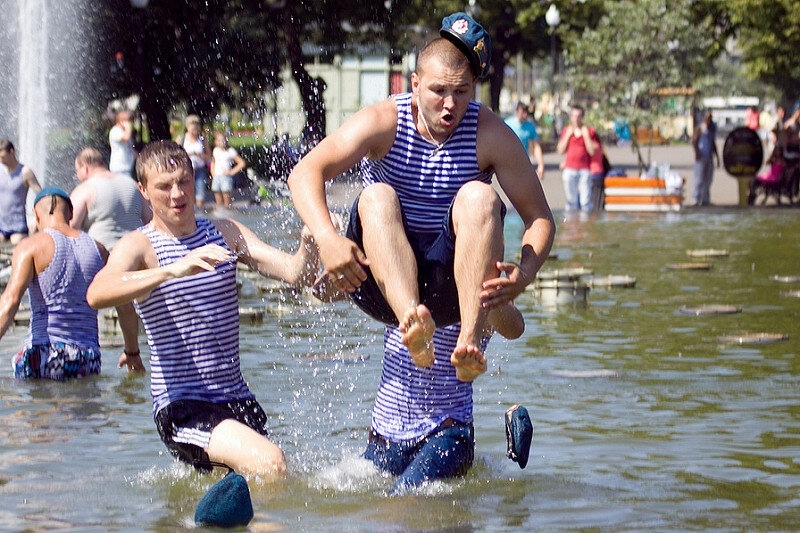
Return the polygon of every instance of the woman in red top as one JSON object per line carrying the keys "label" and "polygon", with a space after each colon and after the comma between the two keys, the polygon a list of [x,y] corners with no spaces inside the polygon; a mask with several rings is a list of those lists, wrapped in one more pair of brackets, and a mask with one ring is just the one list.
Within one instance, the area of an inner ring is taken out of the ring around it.
{"label": "woman in red top", "polygon": [[592,210],[591,193],[590,170],[591,158],[595,151],[595,143],[599,143],[595,130],[586,126],[583,122],[584,111],[582,107],[576,105],[571,108],[570,119],[570,124],[564,128],[560,137],[557,148],[558,152],[566,155],[562,165],[562,177],[566,199],[566,209],[588,211]]}

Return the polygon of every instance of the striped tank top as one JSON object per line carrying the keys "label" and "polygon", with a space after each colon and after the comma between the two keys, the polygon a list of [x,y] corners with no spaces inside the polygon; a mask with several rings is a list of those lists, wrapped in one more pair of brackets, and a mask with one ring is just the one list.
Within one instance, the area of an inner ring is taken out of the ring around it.
{"label": "striped tank top", "polygon": [[9,233],[28,233],[28,227],[26,215],[26,204],[28,188],[24,182],[23,173],[24,166],[20,162],[13,173],[9,173],[6,166],[0,163],[0,230]]}
{"label": "striped tank top", "polygon": [[395,96],[398,116],[395,140],[389,152],[380,160],[363,159],[362,164],[362,179],[364,186],[376,183],[386,183],[396,191],[411,231],[422,232],[439,232],[443,221],[456,194],[465,183],[475,180],[491,183],[491,173],[482,171],[478,166],[476,144],[478,121],[479,103],[471,101],[466,114],[450,137],[439,150],[433,150],[436,146],[419,134],[413,121],[410,92]]}
{"label": "striped tank top", "polygon": [[[234,259],[217,265],[213,272],[203,272],[192,276],[169,280],[156,287],[146,299],[135,304],[147,334],[151,365],[151,394],[153,398],[154,415],[169,403],[179,400],[198,400],[217,403],[254,398],[241,375],[239,352],[239,330],[238,299],[236,283],[236,263]],[[198,218],[196,231],[189,235],[175,238],[158,231],[147,225],[139,229],[148,237],[157,256],[159,266],[165,266],[183,257],[192,250],[213,243],[228,249],[223,237],[208,219]]]}
{"label": "striped tank top", "polygon": [[105,265],[94,240],[83,232],[76,238],[68,237],[59,231],[49,228],[44,230],[53,240],[55,245],[53,257],[49,265],[40,273],[34,276],[29,287],[29,296],[32,313],[26,344],[27,347],[61,342],[84,348],[90,348],[99,351],[97,311],[89,306],[86,300],[86,291],[97,272]]}
{"label": "striped tank top", "polygon": [[[473,421],[472,383],[460,382],[450,361],[460,331],[460,323],[436,329],[433,338],[435,349],[435,364],[428,368],[417,367],[411,359],[406,348],[401,342],[401,333],[396,327],[386,326],[384,333],[384,355],[381,379],[372,413],[372,427],[378,433],[393,442],[419,439],[427,435],[449,417],[467,424]],[[489,340],[488,336],[482,340],[482,348],[485,352]]]}

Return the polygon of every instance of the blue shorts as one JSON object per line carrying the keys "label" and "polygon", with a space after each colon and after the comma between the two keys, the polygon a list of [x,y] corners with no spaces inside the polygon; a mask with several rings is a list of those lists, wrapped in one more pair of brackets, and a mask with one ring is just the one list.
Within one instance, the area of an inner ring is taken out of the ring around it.
{"label": "blue shorts", "polygon": [[36,345],[22,350],[11,359],[15,378],[22,378],[63,380],[69,378],[76,378],[99,374],[101,369],[101,352],[92,348],[86,348],[60,342],[55,342],[50,344]]}
{"label": "blue shorts", "polygon": [[228,175],[220,175],[218,176],[213,176],[211,188],[212,192],[233,192],[233,177]]}
{"label": "blue shorts", "polygon": [[427,481],[465,475],[472,465],[474,458],[474,431],[471,423],[461,423],[449,418],[428,436],[410,441],[390,442],[371,429],[368,445],[363,457],[371,461],[379,468],[399,477],[391,490],[390,494],[400,494]]}
{"label": "blue shorts", "polygon": [[174,401],[158,411],[155,418],[156,426],[162,440],[173,456],[191,465],[200,472],[210,472],[212,468],[209,457],[206,451],[213,429],[224,420],[232,419],[244,424],[267,438],[267,416],[258,402],[252,398],[222,403],[215,403],[198,400],[182,400]]}
{"label": "blue shorts", "polygon": [[12,230],[8,231],[4,230],[0,230],[0,234],[2,234],[5,239],[8,240],[12,235],[17,234],[28,235],[29,232],[27,226],[26,228],[18,230]]}
{"label": "blue shorts", "polygon": [[209,172],[208,167],[204,166],[199,168],[194,169],[195,187],[195,194],[196,200],[202,201],[205,200],[207,187],[207,183],[206,182],[209,176]]}

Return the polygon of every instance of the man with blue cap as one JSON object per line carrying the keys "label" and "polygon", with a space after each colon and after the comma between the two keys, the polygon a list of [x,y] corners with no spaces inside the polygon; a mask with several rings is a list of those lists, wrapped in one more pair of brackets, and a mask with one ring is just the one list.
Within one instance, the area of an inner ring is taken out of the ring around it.
{"label": "man with blue cap", "polygon": [[[101,373],[101,355],[98,336],[97,311],[89,306],[86,299],[87,288],[94,276],[104,265],[108,257],[106,249],[85,233],[69,226],[73,208],[69,195],[60,188],[49,186],[40,190],[34,200],[34,211],[39,232],[22,240],[15,248],[12,257],[12,272],[5,290],[0,298],[0,338],[12,323],[25,291],[29,291],[31,310],[30,325],[24,348],[13,358],[14,376],[20,378],[38,378],[60,380]],[[125,337],[125,349],[138,352],[138,339]]]}
{"label": "man with blue cap", "polygon": [[[400,475],[393,492],[399,492],[428,480],[460,475],[471,466],[474,448],[472,433],[472,381],[487,370],[485,350],[488,332],[494,327],[505,336],[520,336],[521,317],[512,302],[535,278],[552,245],[555,225],[539,180],[518,138],[493,111],[472,100],[478,80],[486,77],[490,69],[491,43],[488,33],[466,13],[456,13],[443,19],[440,37],[427,44],[419,54],[409,93],[396,95],[360,110],[303,158],[288,179],[296,209],[318,243],[328,282],[349,293],[356,304],[372,317],[385,323],[383,373],[373,412],[367,457],[384,470]],[[354,204],[346,234],[339,235],[328,213],[324,184],[360,162],[364,187]],[[504,262],[503,218],[506,207],[492,185],[493,175],[525,224],[519,263]]]}

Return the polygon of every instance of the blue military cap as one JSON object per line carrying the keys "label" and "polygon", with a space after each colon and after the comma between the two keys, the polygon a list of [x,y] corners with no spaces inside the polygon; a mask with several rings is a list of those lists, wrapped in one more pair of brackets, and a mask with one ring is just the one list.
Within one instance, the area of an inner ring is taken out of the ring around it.
{"label": "blue military cap", "polygon": [[443,19],[440,35],[454,43],[467,57],[477,77],[484,80],[488,75],[490,66],[491,48],[491,40],[489,35],[483,27],[467,14],[462,12],[456,12]]}
{"label": "blue military cap", "polygon": [[196,524],[201,525],[223,527],[227,528],[245,526],[252,520],[254,513],[248,485],[244,477],[230,469],[226,476],[212,486],[199,502],[194,517]]}

